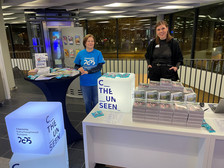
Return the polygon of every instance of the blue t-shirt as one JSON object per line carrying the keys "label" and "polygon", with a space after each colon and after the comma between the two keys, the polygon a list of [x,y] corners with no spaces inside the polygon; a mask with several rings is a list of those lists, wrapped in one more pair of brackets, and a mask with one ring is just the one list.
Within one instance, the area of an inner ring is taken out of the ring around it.
{"label": "blue t-shirt", "polygon": [[[97,66],[100,63],[105,63],[104,59],[101,52],[98,50],[94,49],[93,51],[89,52],[86,51],[86,49],[82,49],[77,55],[74,62],[75,64],[80,65],[85,69],[83,70],[88,70],[93,68]],[[98,72],[90,74],[85,74],[80,76],[80,85],[83,86],[96,86],[97,84],[97,80],[101,75],[101,71],[98,71]]]}

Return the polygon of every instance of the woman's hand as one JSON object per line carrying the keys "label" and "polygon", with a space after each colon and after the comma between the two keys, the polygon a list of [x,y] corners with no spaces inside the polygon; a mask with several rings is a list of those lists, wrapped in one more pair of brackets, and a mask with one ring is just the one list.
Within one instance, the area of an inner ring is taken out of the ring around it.
{"label": "woman's hand", "polygon": [[152,66],[150,65],[148,65],[148,68],[152,68]]}
{"label": "woman's hand", "polygon": [[88,71],[84,71],[81,75],[88,74]]}
{"label": "woman's hand", "polygon": [[179,68],[172,66],[174,67],[169,68],[169,70],[172,70],[173,69],[175,73],[178,69]]}
{"label": "woman's hand", "polygon": [[83,74],[85,70],[84,71],[83,67],[81,67],[78,69],[81,73],[82,74]]}

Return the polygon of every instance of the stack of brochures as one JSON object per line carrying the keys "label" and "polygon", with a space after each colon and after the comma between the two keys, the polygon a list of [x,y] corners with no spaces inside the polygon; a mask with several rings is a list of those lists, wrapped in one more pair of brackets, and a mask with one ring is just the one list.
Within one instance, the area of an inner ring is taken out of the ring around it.
{"label": "stack of brochures", "polygon": [[166,124],[170,124],[180,126],[197,127],[201,127],[202,122],[204,117],[204,112],[200,106],[199,104],[193,103],[189,103],[187,104],[183,102],[160,101],[156,100],[151,100],[139,99],[135,99],[135,101],[133,107],[133,112],[132,117],[133,121],[140,122],[153,123]]}
{"label": "stack of brochures", "polygon": [[158,101],[150,100],[152,101],[148,101],[146,104],[146,110],[145,117],[145,121],[150,123],[154,123],[158,122],[159,118],[159,107],[160,109],[159,105],[160,105]]}
{"label": "stack of brochures", "polygon": [[132,113],[133,111],[132,115],[133,121],[140,122],[145,122],[146,105],[146,104],[145,100],[140,99],[136,99],[133,105],[133,109]]}
{"label": "stack of brochures", "polygon": [[173,113],[174,113],[173,103],[169,102],[160,102],[159,105],[160,108],[159,111],[160,109],[159,114],[159,123],[166,124],[171,124],[172,122]]}
{"label": "stack of brochures", "polygon": [[194,127],[201,127],[201,124],[204,118],[204,112],[200,105],[196,104],[187,104],[188,109],[188,113],[189,115],[188,114],[187,126]]}
{"label": "stack of brochures", "polygon": [[[77,70],[69,68],[64,68],[60,69],[60,68],[49,69],[49,68],[48,66],[48,70],[44,71],[47,67],[45,68],[41,68],[37,69],[37,71],[38,73],[34,75],[33,74],[28,76],[31,80],[49,80],[53,78],[59,79],[63,77],[72,77],[78,75],[80,72]],[[39,73],[40,72],[42,73]]]}
{"label": "stack of brochures", "polygon": [[142,98],[147,100],[150,99],[159,100],[170,101],[189,102],[196,102],[196,93],[190,88],[184,87],[181,82],[172,81],[169,79],[164,79],[162,77],[160,81],[150,81],[150,83],[148,84],[144,83],[140,83],[138,87],[136,88],[135,93],[136,98]]}
{"label": "stack of brochures", "polygon": [[186,104],[182,103],[180,103],[176,102],[175,104],[174,102],[174,111],[173,120],[172,124],[175,125],[182,126],[186,126],[186,124],[188,117],[188,110]]}

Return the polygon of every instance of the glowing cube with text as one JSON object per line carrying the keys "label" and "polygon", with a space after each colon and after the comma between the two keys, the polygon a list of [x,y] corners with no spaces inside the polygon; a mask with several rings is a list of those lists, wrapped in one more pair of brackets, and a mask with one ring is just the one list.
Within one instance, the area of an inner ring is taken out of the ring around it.
{"label": "glowing cube with text", "polygon": [[119,112],[132,112],[132,109],[134,101],[135,80],[135,75],[132,73],[106,73],[98,79],[98,96],[99,108],[102,110],[114,111]]}
{"label": "glowing cube with text", "polygon": [[57,144],[63,135],[64,133],[64,125],[62,108],[62,104],[59,102],[28,102],[5,117],[7,129],[11,147],[13,153],[21,153],[44,154],[49,154],[52,150]]}

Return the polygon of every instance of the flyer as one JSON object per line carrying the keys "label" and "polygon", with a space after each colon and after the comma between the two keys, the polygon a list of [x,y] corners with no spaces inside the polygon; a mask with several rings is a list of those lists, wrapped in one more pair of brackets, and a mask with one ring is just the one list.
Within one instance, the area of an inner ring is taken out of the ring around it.
{"label": "flyer", "polygon": [[69,49],[69,55],[70,57],[74,57],[75,55],[74,54],[74,50],[73,49]]}
{"label": "flyer", "polygon": [[63,36],[63,40],[65,46],[66,45],[68,44],[67,36]]}
{"label": "flyer", "polygon": [[36,67],[46,67],[47,65],[46,60],[47,62],[47,58],[46,53],[35,53],[35,59]]}
{"label": "flyer", "polygon": [[73,45],[73,37],[72,36],[68,36],[68,40],[70,45]]}
{"label": "flyer", "polygon": [[68,57],[69,57],[69,54],[68,49],[64,49],[65,56]]}
{"label": "flyer", "polygon": [[79,35],[75,35],[75,43],[76,45],[80,45],[80,36]]}

